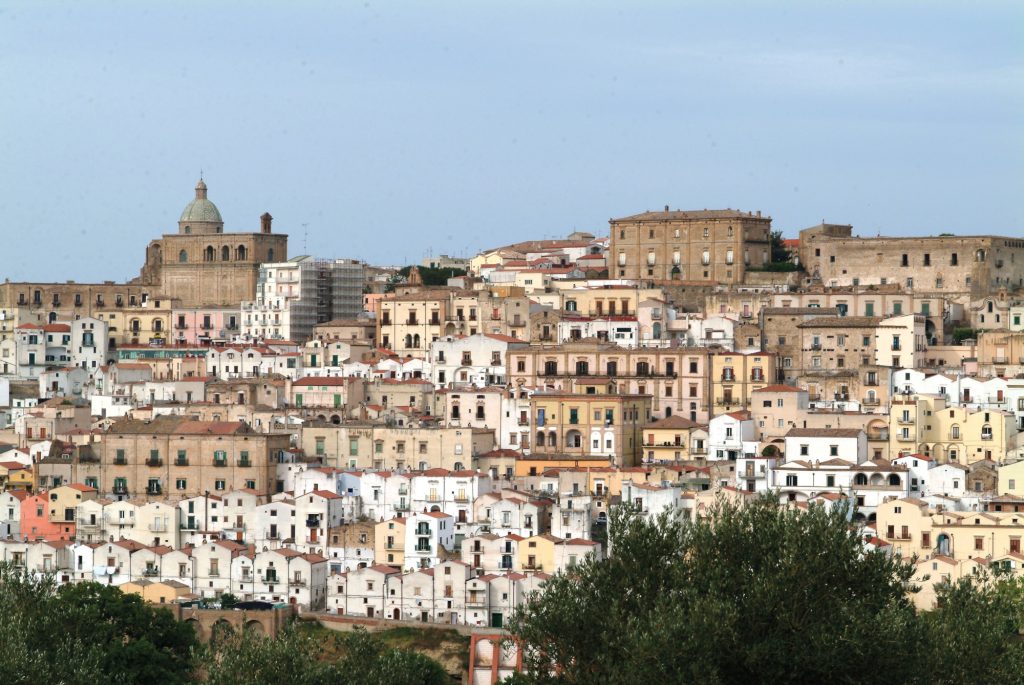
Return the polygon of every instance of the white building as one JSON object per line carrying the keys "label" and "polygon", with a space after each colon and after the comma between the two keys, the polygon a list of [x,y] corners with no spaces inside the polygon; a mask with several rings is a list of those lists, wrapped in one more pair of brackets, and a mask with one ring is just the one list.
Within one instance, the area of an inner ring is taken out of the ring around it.
{"label": "white building", "polygon": [[434,512],[414,513],[406,518],[405,556],[404,569],[409,570],[434,566],[441,562],[449,552],[454,549],[455,527],[455,518],[438,510]]}

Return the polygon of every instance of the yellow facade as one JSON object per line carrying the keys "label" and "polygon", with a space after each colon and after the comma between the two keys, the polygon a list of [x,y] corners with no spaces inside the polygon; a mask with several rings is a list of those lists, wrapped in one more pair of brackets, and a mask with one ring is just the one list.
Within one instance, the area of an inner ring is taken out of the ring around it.
{"label": "yellow facade", "polygon": [[998,493],[1001,495],[1012,495],[1024,497],[1024,460],[1009,464],[1001,465],[998,470]]}
{"label": "yellow facade", "polygon": [[916,395],[909,399],[893,401],[890,410],[890,428],[889,435],[891,455],[919,453],[930,457],[940,464],[949,463],[969,464],[984,459],[1000,462],[1005,458],[1009,438],[1014,432],[1013,415],[999,411],[947,406],[945,398],[939,395]]}
{"label": "yellow facade", "polygon": [[774,354],[758,352],[750,354],[734,353],[722,353],[709,355],[713,405],[713,413],[717,415],[743,409],[748,409],[752,400],[751,393],[769,385],[776,374],[776,358]]}
{"label": "yellow facade", "polygon": [[651,420],[651,397],[647,395],[608,394],[606,385],[597,382],[592,388],[594,394],[550,392],[536,393],[531,397],[531,409],[536,433],[531,456],[544,458],[548,455],[580,459],[604,459],[605,463],[620,466],[632,466],[640,460],[642,427]]}
{"label": "yellow facade", "polygon": [[523,571],[541,571],[550,573],[555,570],[555,544],[561,541],[557,538],[549,534],[541,534],[527,538],[519,543],[518,551]]}
{"label": "yellow facade", "polygon": [[707,456],[707,430],[696,423],[678,415],[674,415],[644,426],[643,431],[643,452],[648,462],[681,461]]}
{"label": "yellow facade", "polygon": [[1016,507],[1019,511],[956,512],[930,510],[924,501],[909,498],[879,504],[876,515],[876,528],[879,537],[892,545],[894,552],[908,558],[915,554],[921,557],[941,554],[958,561],[980,558],[993,559],[1021,553],[1024,530],[1024,503]]}
{"label": "yellow facade", "polygon": [[96,317],[105,321],[109,324],[109,336],[117,345],[146,344],[165,344],[172,338],[171,331],[172,300],[168,299],[148,300],[143,306],[140,299],[133,305],[128,303],[120,307],[108,307],[97,312]]}

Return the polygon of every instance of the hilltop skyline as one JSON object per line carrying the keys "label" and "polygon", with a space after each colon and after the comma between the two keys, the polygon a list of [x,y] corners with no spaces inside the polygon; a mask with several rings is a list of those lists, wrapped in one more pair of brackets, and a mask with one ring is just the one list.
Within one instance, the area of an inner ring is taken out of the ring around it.
{"label": "hilltop skyline", "polygon": [[[760,210],[788,235],[822,221],[851,224],[860,235],[1015,234],[1022,217],[1012,198],[1024,179],[1021,112],[1024,62],[1018,34],[1024,8],[1004,2],[983,14],[949,4],[895,7],[876,4],[674,7],[652,2],[625,10],[611,3],[551,7],[535,3],[508,8],[458,3],[439,11],[406,3],[338,8],[311,1],[298,12],[266,3],[246,13],[191,3],[138,7],[109,3],[16,4],[0,14],[8,86],[0,123],[11,134],[3,140],[0,204],[5,210],[3,278],[46,282],[58,274],[84,282],[136,277],[148,241],[173,230],[201,170],[230,231],[257,231],[264,210],[275,216],[275,230],[289,234],[292,254],[356,258],[383,264],[414,263],[428,254],[469,255],[482,248],[534,237],[561,237],[577,229],[607,236],[609,219],[663,207]],[[40,239],[58,249],[39,250]]]}

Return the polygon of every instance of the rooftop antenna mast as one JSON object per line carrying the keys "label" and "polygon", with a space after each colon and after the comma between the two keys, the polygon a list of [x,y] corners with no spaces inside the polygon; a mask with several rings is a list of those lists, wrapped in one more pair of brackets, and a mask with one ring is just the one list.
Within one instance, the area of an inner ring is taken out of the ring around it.
{"label": "rooftop antenna mast", "polygon": [[302,223],[303,231],[303,254],[307,254],[308,223]]}

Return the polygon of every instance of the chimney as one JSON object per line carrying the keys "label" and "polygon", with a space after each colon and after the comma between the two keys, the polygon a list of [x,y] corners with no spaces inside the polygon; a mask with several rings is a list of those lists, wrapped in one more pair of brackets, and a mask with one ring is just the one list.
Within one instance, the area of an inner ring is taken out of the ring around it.
{"label": "chimney", "polygon": [[271,229],[272,217],[267,211],[260,217],[261,227],[261,233],[267,234],[271,233]]}
{"label": "chimney", "polygon": [[664,207],[664,210],[666,213],[670,211],[670,209],[669,205],[666,204]]}

